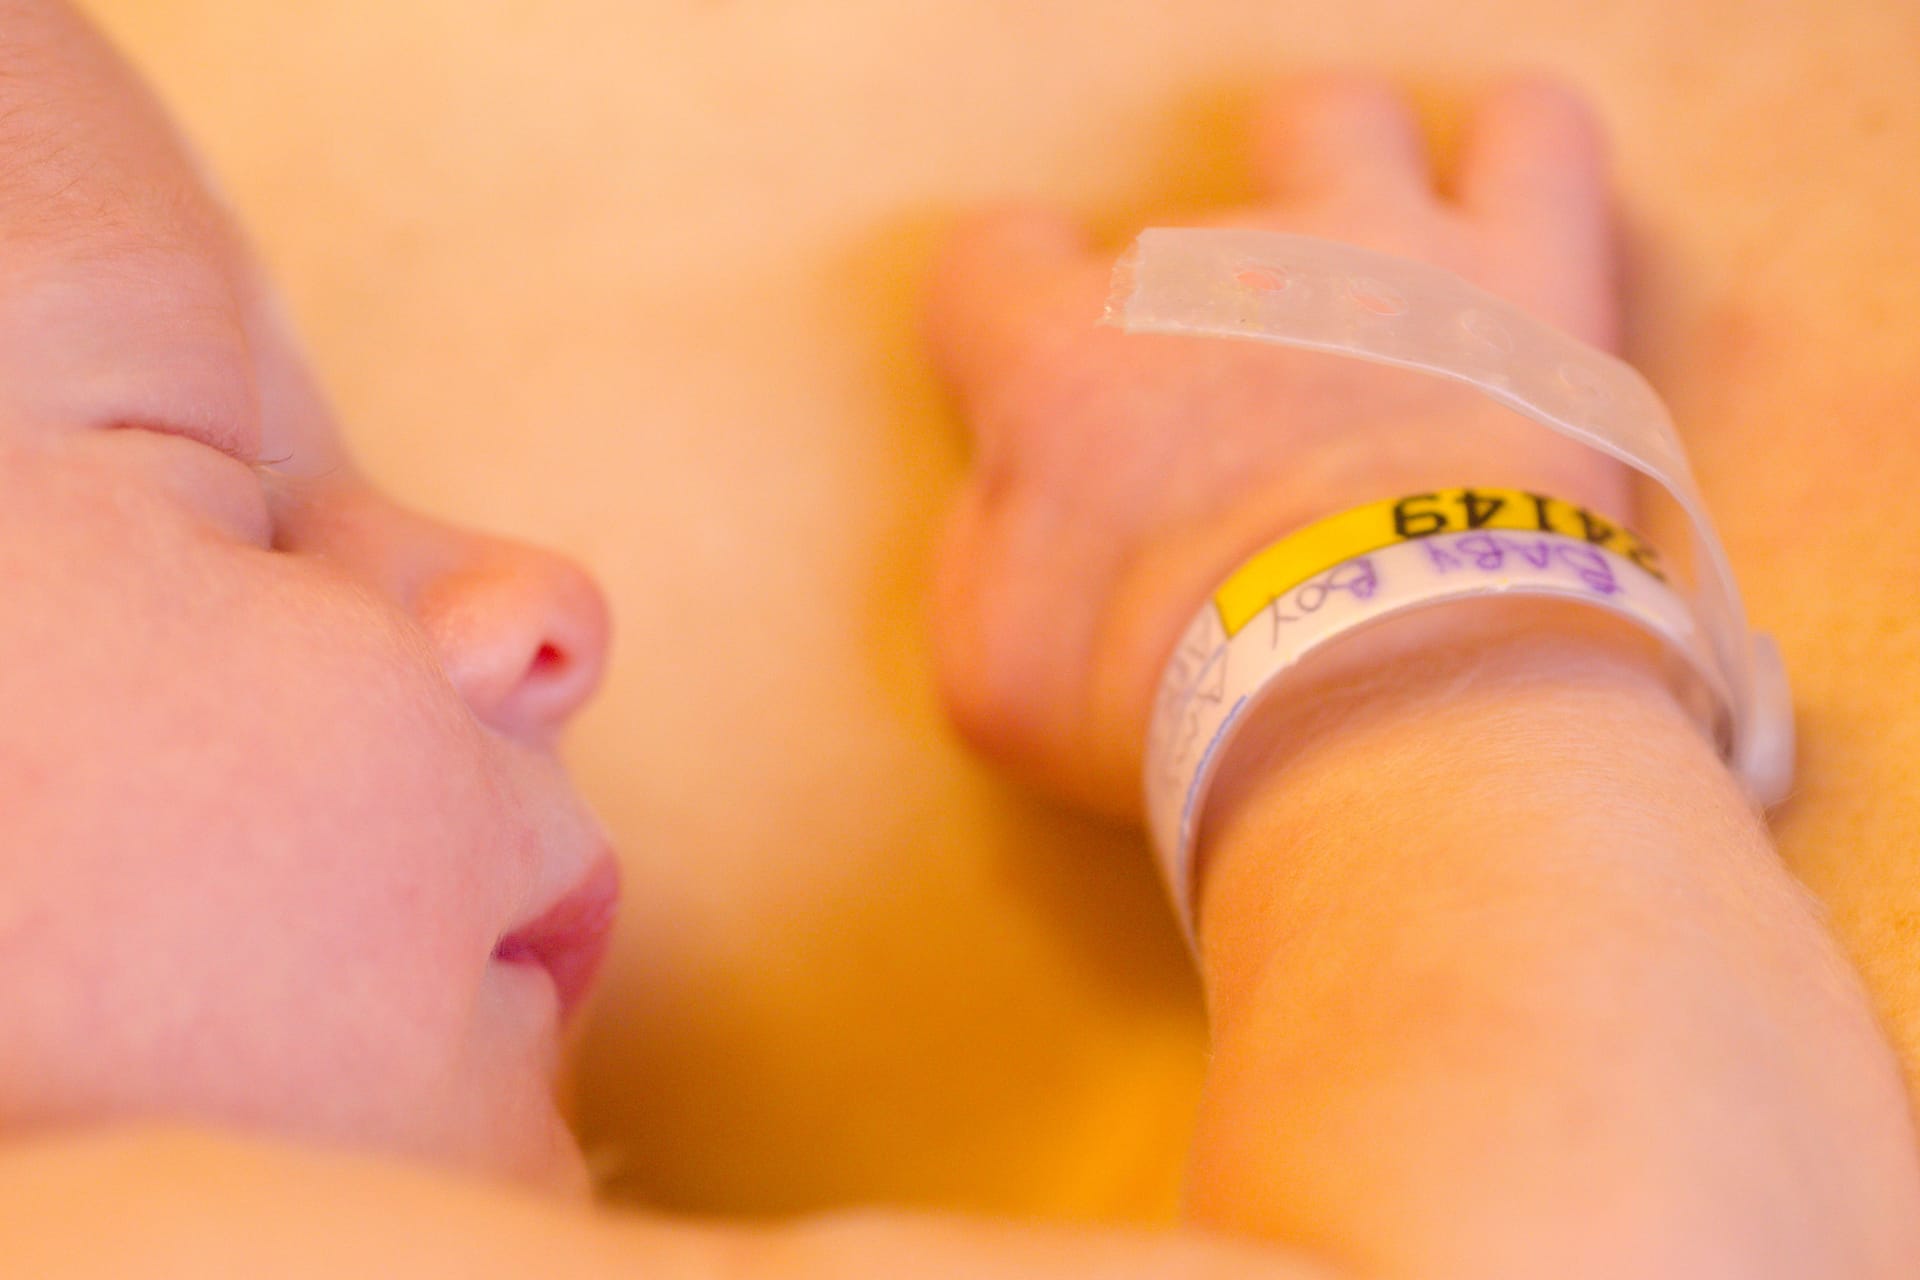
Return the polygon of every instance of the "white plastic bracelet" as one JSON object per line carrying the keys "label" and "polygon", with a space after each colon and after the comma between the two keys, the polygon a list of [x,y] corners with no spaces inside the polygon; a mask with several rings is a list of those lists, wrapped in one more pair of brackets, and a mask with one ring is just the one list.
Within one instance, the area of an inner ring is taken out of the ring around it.
{"label": "white plastic bracelet", "polygon": [[[1593,600],[1642,623],[1687,657],[1721,707],[1728,758],[1756,805],[1781,801],[1792,783],[1793,743],[1791,700],[1777,651],[1768,638],[1749,634],[1737,589],[1665,408],[1638,372],[1438,268],[1328,241],[1268,232],[1229,230],[1155,230],[1144,233],[1118,269],[1107,319],[1130,331],[1247,338],[1362,358],[1462,381],[1537,423],[1613,456],[1650,478],[1687,519],[1691,534],[1684,559],[1668,565],[1666,585],[1628,564],[1619,575],[1624,591]],[[1245,703],[1307,650],[1295,641],[1258,656],[1246,629],[1229,636],[1211,602],[1191,626],[1167,671],[1149,736],[1146,784],[1151,831],[1182,925],[1191,931],[1190,843],[1209,780]],[[1386,613],[1462,596],[1517,590],[1580,598],[1550,566],[1536,575],[1524,556],[1509,581],[1437,575],[1374,599],[1392,607],[1357,612],[1329,604],[1315,644]],[[1210,731],[1192,719],[1193,702],[1218,679],[1240,691],[1229,698],[1224,683]],[[1393,564],[1427,554],[1416,546]]]}
{"label": "white plastic bracelet", "polygon": [[1457,600],[1500,594],[1547,596],[1593,604],[1633,621],[1656,636],[1702,680],[1710,717],[1726,706],[1702,651],[1691,611],[1674,590],[1624,557],[1576,537],[1553,533],[1484,530],[1413,538],[1340,562],[1286,590],[1230,632],[1225,611],[1210,603],[1181,637],[1156,703],[1147,765],[1149,817],[1179,919],[1191,922],[1191,863],[1198,810],[1228,743],[1260,693],[1310,652],[1343,635],[1402,612]]}

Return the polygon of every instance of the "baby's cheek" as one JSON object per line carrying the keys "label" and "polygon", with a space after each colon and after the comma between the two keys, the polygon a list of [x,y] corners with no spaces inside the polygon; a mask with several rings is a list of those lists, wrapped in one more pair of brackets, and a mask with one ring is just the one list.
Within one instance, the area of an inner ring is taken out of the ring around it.
{"label": "baby's cheek", "polygon": [[9,607],[0,620],[0,779],[9,799],[0,814],[0,1006],[0,1117],[83,1120],[162,1111],[335,1136],[388,1147],[447,1147],[449,1100],[491,1090],[531,1089],[528,1063],[477,1059],[491,948],[523,892],[527,857],[510,791],[496,783],[492,748],[396,609],[320,560],[274,554],[216,535],[143,489],[115,490],[106,471],[22,464],[0,497],[0,561],[9,577]]}
{"label": "baby's cheek", "polygon": [[488,744],[435,675],[420,646],[373,601],[321,588],[276,615],[297,623],[262,631],[261,659],[297,675],[269,688],[236,736],[260,744],[261,782],[243,801],[267,844],[285,855],[256,863],[252,894],[264,910],[247,937],[280,990],[257,1011],[260,1027],[278,1024],[299,1050],[285,1061],[260,1063],[257,1078],[305,1080],[312,1093],[287,1105],[316,1113],[337,1109],[347,1135],[444,1148],[453,1116],[470,1126],[480,1119],[461,1099],[494,1078],[532,1074],[503,1056],[476,1064],[472,1046],[490,1036],[489,960],[522,876],[513,815],[494,779]]}
{"label": "baby's cheek", "polygon": [[440,674],[430,647],[397,611],[357,590],[337,591],[325,584],[300,612],[309,621],[286,640],[303,675],[296,702],[281,711],[312,727],[298,742],[298,761],[288,775],[289,805],[306,813],[337,856],[312,870],[360,921],[369,945],[463,964],[477,974],[523,893],[534,857],[513,792],[501,773],[500,749]]}

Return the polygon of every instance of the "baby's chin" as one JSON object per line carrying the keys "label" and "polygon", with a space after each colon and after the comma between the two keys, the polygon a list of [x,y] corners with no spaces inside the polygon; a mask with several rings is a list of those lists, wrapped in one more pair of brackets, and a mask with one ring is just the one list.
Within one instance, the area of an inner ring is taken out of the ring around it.
{"label": "baby's chin", "polygon": [[463,1163],[480,1165],[486,1174],[528,1189],[574,1201],[590,1200],[594,1189],[582,1148],[551,1098],[546,1098],[537,1115],[528,1115],[526,1124],[496,1134],[487,1149],[468,1152]]}
{"label": "baby's chin", "polygon": [[449,1149],[443,1145],[416,1146],[396,1152],[390,1145],[359,1144],[371,1154],[384,1150],[413,1162],[440,1169],[463,1177],[474,1177],[569,1201],[584,1202],[592,1198],[594,1189],[586,1161],[577,1141],[556,1112],[549,1124],[511,1135],[495,1135],[491,1141]]}
{"label": "baby's chin", "polygon": [[570,1201],[585,1202],[592,1198],[594,1190],[591,1177],[583,1153],[571,1133],[564,1133],[564,1139],[556,1143],[554,1149],[515,1180],[532,1188]]}

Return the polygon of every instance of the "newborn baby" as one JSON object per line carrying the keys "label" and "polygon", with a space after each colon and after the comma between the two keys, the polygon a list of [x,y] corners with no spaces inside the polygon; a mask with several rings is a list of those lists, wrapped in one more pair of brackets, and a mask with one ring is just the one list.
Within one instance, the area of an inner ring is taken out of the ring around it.
{"label": "newborn baby", "polygon": [[62,11],[43,5],[4,13],[9,57],[45,57],[52,42],[94,82],[47,74],[6,86],[4,233],[0,238],[0,575],[8,599],[0,627],[0,957],[0,1120],[10,1132],[153,1115],[188,1116],[482,1167],[580,1189],[583,1167],[551,1096],[561,1030],[584,994],[613,916],[617,878],[608,842],[552,755],[556,735],[596,687],[607,647],[606,606],[590,578],[563,559],[412,516],[359,477],[243,249],[166,136],[166,125]]}
{"label": "newborn baby", "polygon": [[[617,900],[614,855],[554,757],[556,737],[594,690],[607,652],[607,606],[583,571],[551,555],[413,516],[357,473],[261,278],[149,99],[69,11],[48,2],[0,7],[0,585],[0,1192],[79,1274],[133,1211],[102,1224],[86,1205],[186,1194],[226,1147],[163,1164],[70,1155],[64,1138],[162,1121],[493,1176],[580,1194],[587,1179],[552,1095],[563,1038],[591,982]],[[1605,623],[1548,609],[1460,609],[1382,629],[1265,712],[1222,776],[1203,837],[1200,956],[1216,1038],[1187,1197],[1188,1222],[1312,1250],[1339,1273],[1431,1275],[1912,1275],[1920,1200],[1901,1084],[1860,996],[1723,769],[1639,643]],[[1212,585],[1261,544],[1317,518],[1380,497],[1464,483],[1533,488],[1627,519],[1632,492],[1619,467],[1453,390],[1363,367],[1226,343],[1134,339],[1095,328],[1110,260],[1052,212],[990,215],[958,236],[936,279],[930,339],[980,447],[940,572],[937,675],[960,730],[1011,773],[1072,803],[1133,819],[1152,687],[1177,632]],[[1255,149],[1264,198],[1225,221],[1336,237],[1443,264],[1603,347],[1618,325],[1603,167],[1593,123],[1564,91],[1524,81],[1488,97],[1444,196],[1406,105],[1380,85],[1338,77],[1299,82],[1274,104]],[[365,1231],[324,1234],[336,1271],[377,1269],[429,1228],[442,1258],[529,1259],[551,1274],[629,1274],[673,1260],[693,1274],[866,1275],[1323,1274],[1287,1254],[1177,1237],[1012,1237],[1005,1228],[870,1220],[767,1236],[679,1235],[569,1208],[504,1212],[474,1183],[332,1164],[265,1209],[253,1268],[287,1274],[271,1243],[323,1203]],[[172,1201],[168,1240],[225,1239],[219,1206]],[[1497,784],[1518,760],[1533,767],[1524,797]]]}

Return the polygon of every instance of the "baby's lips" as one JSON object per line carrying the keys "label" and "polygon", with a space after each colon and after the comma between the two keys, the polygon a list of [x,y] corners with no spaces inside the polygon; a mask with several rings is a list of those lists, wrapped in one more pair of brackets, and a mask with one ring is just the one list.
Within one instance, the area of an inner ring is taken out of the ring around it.
{"label": "baby's lips", "polygon": [[620,894],[620,867],[610,851],[604,850],[577,883],[537,917],[503,937],[494,949],[493,958],[503,963],[534,964],[546,970],[559,996],[562,1023],[569,1021],[588,993],[604,958],[618,910]]}

